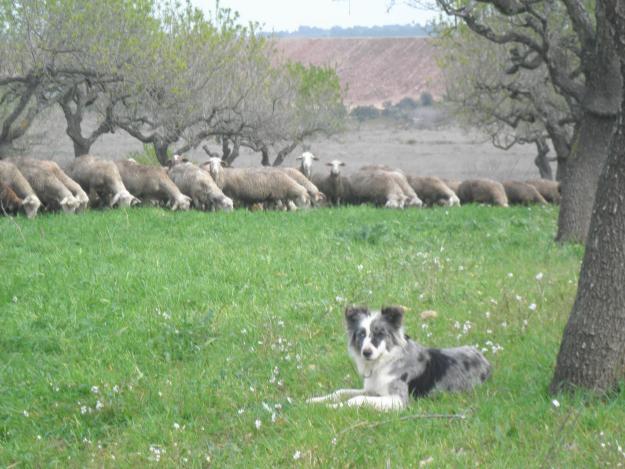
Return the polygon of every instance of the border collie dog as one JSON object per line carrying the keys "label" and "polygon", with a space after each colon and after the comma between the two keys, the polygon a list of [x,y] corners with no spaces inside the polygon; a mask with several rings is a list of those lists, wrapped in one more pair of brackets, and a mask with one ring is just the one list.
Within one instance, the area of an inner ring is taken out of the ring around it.
{"label": "border collie dog", "polygon": [[406,407],[410,396],[417,398],[438,391],[466,391],[483,382],[490,376],[491,365],[481,353],[473,347],[464,347],[441,349],[426,348],[416,343],[404,334],[402,323],[404,311],[402,307],[385,307],[378,311],[370,311],[367,307],[353,306],[345,310],[349,354],[356,364],[359,373],[364,379],[364,389],[340,389],[329,395],[308,399],[308,403],[333,402],[335,407],[343,405],[343,400],[350,407],[368,406],[380,410],[398,410]]}

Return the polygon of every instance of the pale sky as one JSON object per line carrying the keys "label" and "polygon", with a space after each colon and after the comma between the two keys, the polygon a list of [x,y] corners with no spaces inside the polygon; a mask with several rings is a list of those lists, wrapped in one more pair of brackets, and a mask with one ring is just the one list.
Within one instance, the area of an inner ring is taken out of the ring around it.
{"label": "pale sky", "polygon": [[[348,27],[355,26],[369,26],[395,24],[425,23],[436,16],[435,12],[413,8],[403,5],[401,0],[389,11],[387,11],[388,0],[220,0],[220,7],[238,11],[242,22],[256,21],[262,24],[265,31],[296,30],[300,25],[327,28],[334,26]],[[193,4],[203,9],[205,13],[215,10],[215,0],[192,0]]]}

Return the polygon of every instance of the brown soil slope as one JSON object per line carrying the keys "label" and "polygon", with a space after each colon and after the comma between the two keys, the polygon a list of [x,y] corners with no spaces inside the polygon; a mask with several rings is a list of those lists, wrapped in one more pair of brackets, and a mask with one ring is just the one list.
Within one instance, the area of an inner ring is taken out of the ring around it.
{"label": "brown soil slope", "polygon": [[380,108],[385,101],[397,102],[405,97],[419,98],[421,92],[428,91],[436,98],[440,98],[444,91],[441,71],[435,62],[435,49],[430,38],[285,38],[277,40],[277,48],[285,58],[306,64],[335,66],[343,86],[347,86],[346,104],[350,106],[363,105],[374,105]]}

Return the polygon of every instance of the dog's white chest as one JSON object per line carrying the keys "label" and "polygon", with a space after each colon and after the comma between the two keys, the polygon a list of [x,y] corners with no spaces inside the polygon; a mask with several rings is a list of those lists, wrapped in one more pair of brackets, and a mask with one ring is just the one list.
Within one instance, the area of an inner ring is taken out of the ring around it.
{"label": "dog's white chest", "polygon": [[381,370],[376,370],[369,376],[364,379],[364,389],[367,394],[378,395],[382,396],[388,394],[388,387],[393,378],[385,369],[379,369]]}

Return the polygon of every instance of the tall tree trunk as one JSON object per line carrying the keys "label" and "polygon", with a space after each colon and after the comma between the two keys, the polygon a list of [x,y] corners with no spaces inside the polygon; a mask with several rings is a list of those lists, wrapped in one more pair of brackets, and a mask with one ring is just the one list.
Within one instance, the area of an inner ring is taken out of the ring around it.
{"label": "tall tree trunk", "polygon": [[162,166],[166,166],[170,158],[168,152],[170,144],[165,142],[159,141],[153,141],[152,144],[155,151],[156,156],[159,162]]}
{"label": "tall tree trunk", "polygon": [[563,168],[559,168],[562,196],[560,208],[556,240],[560,242],[574,242],[581,243],[585,242],[588,231],[599,176],[605,163],[608,147],[614,130],[614,116],[600,116],[589,112],[585,112],[576,135],[572,150]]}
{"label": "tall tree trunk", "polygon": [[583,262],[579,280],[577,296],[568,322],[565,329],[554,375],[550,388],[551,392],[557,392],[562,389],[582,387],[602,392],[610,391],[616,387],[617,381],[625,376],[625,287],[625,190],[625,127],[621,116],[617,133],[613,139],[608,159],[600,178]]}
{"label": "tall tree trunk", "polygon": [[280,166],[283,162],[286,157],[299,145],[299,141],[294,141],[279,151],[273,164],[274,167]]}
{"label": "tall tree trunk", "polygon": [[[619,380],[625,377],[625,247],[625,93],[621,93],[620,106],[616,129],[609,148],[608,158],[601,174],[592,215],[586,248],[579,279],[577,296],[569,319],[565,328],[554,374],[550,387],[551,392],[581,387],[601,392],[608,392],[617,388]],[[615,39],[613,44],[620,56],[621,88],[625,82],[625,11],[619,0],[599,0],[597,8],[605,9],[611,25],[610,31]]]}
{"label": "tall tree trunk", "polygon": [[233,141],[233,145],[229,152],[228,156],[226,158],[222,158],[226,163],[230,167],[234,161],[239,157],[240,153],[240,144],[239,140],[235,138]]}
{"label": "tall tree trunk", "polygon": [[263,146],[260,151],[262,156],[261,163],[264,166],[270,166],[271,164],[269,156],[269,149],[265,146]]}
{"label": "tall tree trunk", "polygon": [[544,179],[553,180],[553,175],[548,154],[550,150],[544,138],[536,141],[537,153],[538,153],[534,161],[534,162],[538,169],[540,174],[540,177]]}

